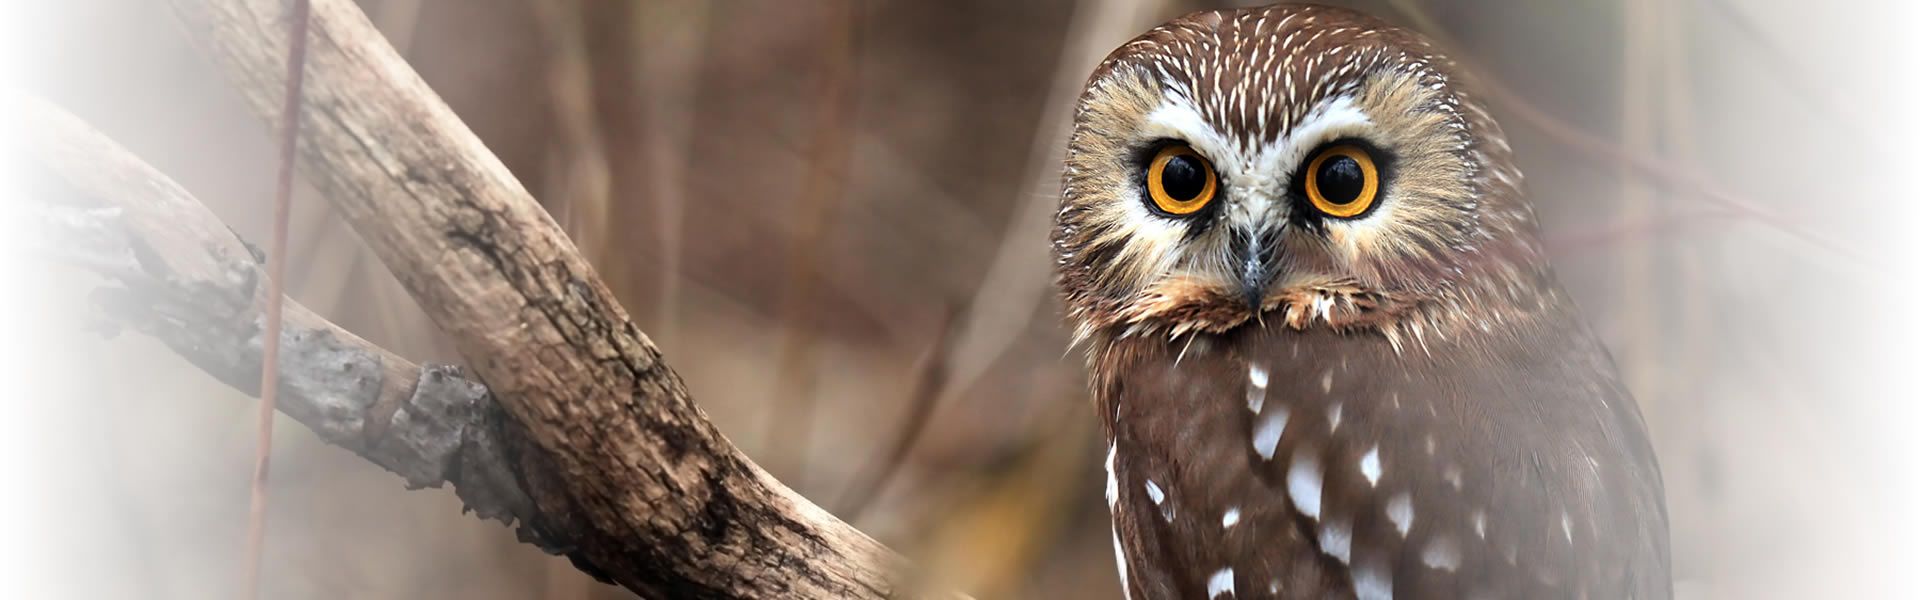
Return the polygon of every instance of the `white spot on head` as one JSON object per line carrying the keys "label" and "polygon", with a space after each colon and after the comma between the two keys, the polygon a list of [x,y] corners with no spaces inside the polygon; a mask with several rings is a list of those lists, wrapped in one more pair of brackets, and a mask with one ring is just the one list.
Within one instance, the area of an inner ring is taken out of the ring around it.
{"label": "white spot on head", "polygon": [[1156,505],[1161,504],[1165,498],[1164,492],[1156,483],[1149,479],[1145,481],[1144,486],[1152,502]]}
{"label": "white spot on head", "polygon": [[1352,534],[1351,529],[1342,522],[1330,521],[1321,528],[1319,542],[1322,551],[1346,564],[1350,563],[1351,555]]}
{"label": "white spot on head", "polygon": [[1472,520],[1476,535],[1481,539],[1485,539],[1486,535],[1485,531],[1486,521],[1486,516],[1484,511],[1480,509],[1474,509],[1472,516]]}
{"label": "white spot on head", "polygon": [[1266,388],[1269,382],[1269,377],[1268,373],[1262,365],[1251,365],[1249,369],[1249,381],[1252,386],[1259,388]]}
{"label": "white spot on head", "polygon": [[1337,431],[1342,421],[1343,403],[1336,402],[1329,408],[1330,431]]}
{"label": "white spot on head", "polygon": [[1323,373],[1321,384],[1322,382],[1323,393],[1330,393],[1332,382],[1332,377],[1333,373],[1331,369],[1329,369]]}
{"label": "white spot on head", "polygon": [[1289,417],[1289,411],[1282,406],[1261,417],[1260,421],[1253,432],[1252,443],[1254,449],[1264,460],[1271,460],[1283,433]]}
{"label": "white spot on head", "polygon": [[1217,173],[1254,173],[1246,163],[1241,152],[1231,136],[1225,135],[1209,121],[1185,94],[1175,93],[1167,96],[1162,104],[1149,113],[1140,128],[1142,134],[1155,138],[1181,139],[1187,141],[1195,150],[1212,159]]}
{"label": "white spot on head", "polygon": [[1441,536],[1429,541],[1422,553],[1422,561],[1426,566],[1452,572],[1458,569],[1462,558],[1458,546],[1453,541],[1451,537]]}
{"label": "white spot on head", "polygon": [[1381,473],[1381,465],[1379,459],[1379,450],[1377,445],[1373,445],[1361,458],[1359,464],[1360,471],[1366,478],[1371,486],[1377,486]]}
{"label": "white spot on head", "polygon": [[1320,514],[1322,474],[1316,458],[1310,452],[1301,451],[1294,454],[1287,473],[1286,482],[1288,495],[1298,510],[1307,516],[1317,520]]}
{"label": "white spot on head", "polygon": [[1207,593],[1209,598],[1216,598],[1223,595],[1234,594],[1233,569],[1229,566],[1216,572],[1209,578]]}
{"label": "white spot on head", "polygon": [[1386,507],[1386,514],[1401,536],[1405,537],[1409,531],[1414,518],[1414,513],[1409,494],[1405,492],[1401,492],[1391,497]]}
{"label": "white spot on head", "polygon": [[1280,583],[1278,579],[1270,579],[1268,588],[1269,594],[1278,594],[1281,588]]}
{"label": "white spot on head", "polygon": [[[1371,120],[1350,95],[1341,95],[1325,100],[1302,118],[1283,139],[1270,143],[1266,150],[1281,150],[1272,154],[1274,171],[1282,171],[1281,165],[1290,166],[1298,163],[1306,158],[1305,154],[1325,141],[1365,129],[1371,124]],[[1290,88],[1293,84],[1292,78],[1286,78],[1284,84]]]}
{"label": "white spot on head", "polygon": [[1240,512],[1238,507],[1230,508],[1223,514],[1222,521],[1223,528],[1231,528],[1239,522],[1240,518]]}
{"label": "white spot on head", "polygon": [[1379,569],[1370,567],[1353,569],[1353,586],[1357,600],[1391,600],[1393,596],[1392,589],[1392,581],[1385,572]]}

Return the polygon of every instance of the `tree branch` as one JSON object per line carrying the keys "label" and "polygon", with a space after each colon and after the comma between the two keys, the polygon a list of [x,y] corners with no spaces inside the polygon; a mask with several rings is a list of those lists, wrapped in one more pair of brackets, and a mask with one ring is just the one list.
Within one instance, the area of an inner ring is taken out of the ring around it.
{"label": "tree branch", "polygon": [[[777,482],[740,453],[704,418],[681,382],[552,220],[503,166],[385,42],[349,0],[319,0],[313,5],[311,57],[307,64],[307,129],[300,141],[302,167],[484,378],[503,412],[494,419],[478,386],[452,385],[466,400],[398,400],[394,382],[408,382],[407,365],[293,306],[288,318],[288,343],[290,359],[315,350],[336,372],[318,379],[323,387],[358,380],[353,390],[289,391],[289,412],[333,442],[363,451],[432,423],[498,434],[498,463],[523,496],[496,498],[497,515],[520,518],[522,535],[646,596],[701,598],[872,598],[922,595],[906,580],[906,561]],[[131,246],[137,265],[148,267],[140,249],[207,252],[214,260],[186,261],[160,282],[191,293],[178,303],[133,290],[129,319],[191,340],[191,327],[180,315],[209,305],[216,338],[257,331],[258,261],[208,215],[192,215],[185,192],[148,174],[106,173],[105,178],[170,200],[150,207],[124,205],[117,217],[129,234],[160,236]],[[275,123],[286,43],[283,4],[275,0],[172,0],[172,5],[196,43],[220,64],[260,117]],[[258,352],[186,341],[174,348],[212,371]],[[465,437],[440,473],[467,470]],[[422,383],[446,383],[446,370],[418,369]],[[395,412],[390,424],[372,432],[387,406]],[[69,158],[84,158],[100,148],[71,147]],[[288,387],[310,366],[288,366]],[[69,170],[68,181],[86,181],[96,176]],[[82,224],[109,214],[93,213],[68,220]],[[183,220],[199,223],[169,234]]]}
{"label": "tree branch", "polygon": [[[91,299],[105,328],[128,328],[151,335],[205,371],[241,392],[258,395],[267,287],[260,256],[180,186],[76,118],[43,101],[9,95],[4,113],[42,170],[31,172],[31,197],[13,199],[36,238],[15,241],[32,253],[87,269],[120,284],[96,290]],[[410,488],[435,487],[451,482],[468,508],[480,516],[518,525],[520,538],[557,554],[570,550],[567,533],[537,511],[522,486],[513,449],[531,447],[482,384],[463,375],[458,367],[414,364],[345,331],[297,303],[286,302],[279,409],[323,438],[405,478]]]}

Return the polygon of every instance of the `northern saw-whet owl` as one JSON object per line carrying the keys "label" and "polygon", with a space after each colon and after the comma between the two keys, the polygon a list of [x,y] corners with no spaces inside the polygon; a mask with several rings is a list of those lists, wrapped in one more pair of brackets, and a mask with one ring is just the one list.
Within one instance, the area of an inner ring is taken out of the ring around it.
{"label": "northern saw-whet owl", "polygon": [[1076,109],[1053,245],[1068,320],[1089,357],[1092,392],[1107,436],[1107,491],[1122,582],[1129,598],[1666,598],[1671,595],[1667,520],[1661,479],[1642,417],[1604,350],[1553,277],[1507,141],[1456,67],[1416,34],[1354,12],[1319,6],[1285,6],[1191,14],[1148,32],[1111,53],[1094,71]]}

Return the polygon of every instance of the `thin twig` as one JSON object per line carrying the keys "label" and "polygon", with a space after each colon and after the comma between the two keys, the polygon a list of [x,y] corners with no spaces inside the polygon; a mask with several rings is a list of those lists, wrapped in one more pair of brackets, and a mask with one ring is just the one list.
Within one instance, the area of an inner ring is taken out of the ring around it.
{"label": "thin twig", "polygon": [[280,141],[279,168],[274,200],[274,220],[268,260],[268,293],[265,308],[257,443],[252,482],[246,549],[243,571],[244,582],[240,598],[258,597],[260,569],[264,544],[268,476],[278,387],[278,366],[284,305],[285,266],[297,137],[311,7],[308,0],[294,0],[291,12],[290,48],[286,64],[286,82]]}
{"label": "thin twig", "polygon": [[785,331],[771,421],[766,435],[769,454],[782,457],[789,483],[804,490],[818,379],[817,341],[820,316],[817,287],[828,262],[825,242],[846,187],[855,110],[860,0],[839,0],[830,18],[832,25],[825,41],[825,67],[813,120],[813,137],[802,207],[790,238],[786,280],[784,288]]}
{"label": "thin twig", "polygon": [[[1655,297],[1661,275],[1655,264],[1655,249],[1652,244],[1625,244],[1612,254],[1619,267],[1617,323],[1621,326],[1627,351],[1620,353],[1620,369],[1628,385],[1645,404],[1658,405],[1658,390],[1661,377],[1658,367],[1659,314]],[[1661,26],[1654,0],[1628,0],[1622,3],[1624,23],[1621,41],[1623,72],[1620,88],[1621,127],[1619,133],[1621,150],[1633,154],[1652,154],[1658,152],[1654,138],[1656,127],[1655,70],[1662,55],[1666,54],[1656,30]],[[1630,166],[1621,165],[1618,184],[1621,197],[1617,208],[1622,222],[1631,223],[1649,219],[1654,203],[1652,192],[1640,179],[1631,176]]]}
{"label": "thin twig", "polygon": [[626,168],[616,171],[616,178],[628,173],[644,178],[644,184],[619,187],[622,194],[643,194],[652,201],[652,219],[657,225],[659,264],[653,338],[664,348],[676,348],[682,288],[686,285],[683,224],[687,203],[688,157],[693,155],[693,142],[701,108],[695,97],[703,67],[705,42],[712,7],[704,0],[684,0],[676,2],[646,2],[635,7],[631,21],[622,25],[634,33],[624,55],[638,58],[635,69],[640,89],[646,91],[635,109],[642,112],[640,159],[645,169]]}
{"label": "thin twig", "polygon": [[1045,254],[1045,241],[1059,198],[1059,171],[1076,100],[1088,74],[1110,50],[1166,16],[1167,0],[1124,0],[1102,3],[1085,0],[1074,3],[1062,50],[1055,64],[1049,89],[1041,106],[1047,107],[1036,124],[1017,192],[1023,199],[1012,212],[1000,238],[1001,244],[968,305],[969,311],[956,344],[955,361],[949,386],[956,391],[968,389],[988,372],[989,368],[1027,332],[1033,317],[1051,289],[1048,283],[1049,261],[1034,259]]}
{"label": "thin twig", "polygon": [[592,264],[604,264],[610,253],[611,167],[596,102],[592,60],[584,40],[584,9],[579,3],[532,0],[527,3],[543,40],[548,61],[547,86],[556,129],[550,143],[556,151],[549,154],[558,176],[549,179],[545,195],[549,209]]}
{"label": "thin twig", "polygon": [[1664,156],[1627,152],[1617,144],[1558,119],[1507,87],[1489,71],[1474,63],[1432,18],[1414,0],[1391,0],[1391,6],[1451,54],[1461,68],[1472,74],[1483,90],[1508,113],[1565,147],[1672,192],[1687,194],[1724,207],[1810,245],[1847,259],[1853,264],[1865,265],[1884,270],[1878,261],[1849,244],[1809,230],[1753,200],[1733,193],[1716,181],[1700,173],[1672,167]]}
{"label": "thin twig", "polygon": [[916,376],[906,419],[882,452],[856,476],[841,497],[838,515],[849,522],[856,522],[897,473],[916,442],[923,434],[937,406],[949,372],[955,329],[964,310],[955,310],[949,312],[932,342]]}
{"label": "thin twig", "polygon": [[1749,61],[1754,65],[1776,77],[1783,86],[1798,95],[1857,140],[1864,141],[1883,153],[1888,146],[1880,136],[1880,131],[1862,125],[1859,114],[1840,90],[1830,87],[1818,87],[1813,84],[1821,79],[1812,75],[1817,72],[1789,52],[1748,15],[1732,3],[1722,0],[1706,0],[1705,4],[1713,10],[1742,37],[1746,38],[1760,53],[1760,59]]}

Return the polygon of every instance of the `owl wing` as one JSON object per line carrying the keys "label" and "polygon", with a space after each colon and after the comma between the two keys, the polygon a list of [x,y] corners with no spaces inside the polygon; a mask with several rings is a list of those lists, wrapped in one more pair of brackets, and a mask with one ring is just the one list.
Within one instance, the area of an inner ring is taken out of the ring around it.
{"label": "owl wing", "polygon": [[1517,341],[1495,350],[1484,346],[1397,350],[1378,335],[1248,328],[1244,332],[1200,340],[1119,342],[1095,376],[1110,437],[1109,472],[1116,541],[1131,598],[1286,597],[1431,598],[1668,598],[1666,527],[1659,477],[1639,414],[1602,350],[1581,330]]}

